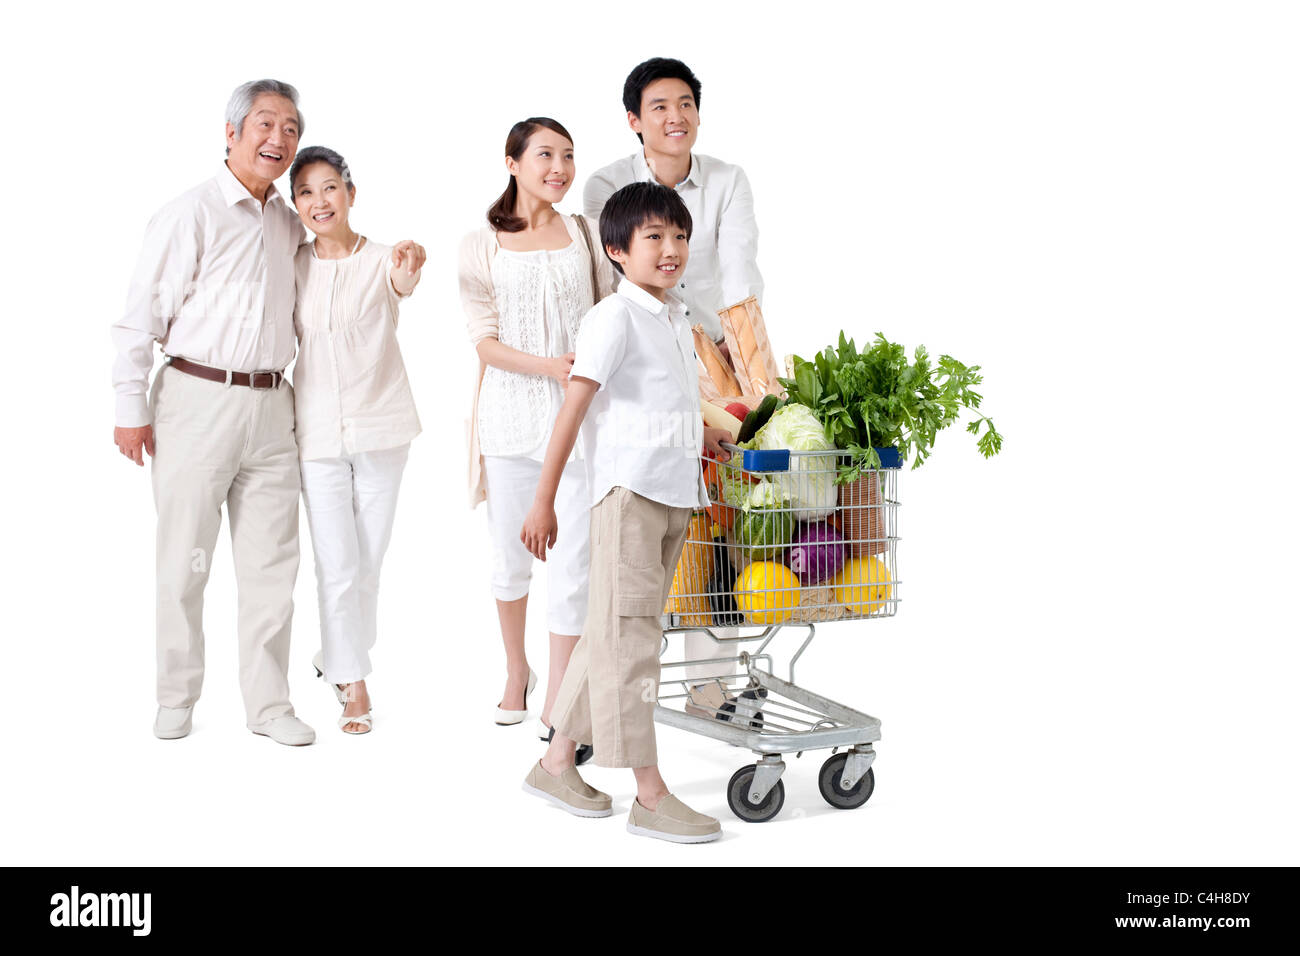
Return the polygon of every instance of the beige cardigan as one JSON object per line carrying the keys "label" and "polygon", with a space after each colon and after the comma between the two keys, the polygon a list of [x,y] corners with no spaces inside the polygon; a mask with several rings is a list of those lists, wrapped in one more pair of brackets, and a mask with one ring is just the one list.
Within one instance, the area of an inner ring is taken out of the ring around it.
{"label": "beige cardigan", "polygon": [[[470,340],[475,346],[484,339],[497,337],[499,316],[492,277],[492,261],[499,246],[495,230],[486,225],[467,234],[461,241],[459,252],[459,288]],[[474,387],[472,410],[468,425],[470,507],[474,507],[487,497],[478,438],[478,401],[485,365],[480,360]],[[598,227],[589,219],[585,219],[596,255],[597,299],[601,299],[613,292],[617,281],[611,262],[602,252]],[[577,243],[585,267],[590,269],[591,260],[584,240],[573,217],[566,215],[563,220],[573,242]]]}

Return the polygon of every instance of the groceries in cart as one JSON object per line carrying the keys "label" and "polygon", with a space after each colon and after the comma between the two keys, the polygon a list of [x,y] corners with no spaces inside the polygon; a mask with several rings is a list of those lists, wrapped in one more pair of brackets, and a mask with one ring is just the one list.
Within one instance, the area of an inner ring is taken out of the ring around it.
{"label": "groceries in cart", "polygon": [[[838,348],[828,347],[810,362],[793,355],[787,362],[789,377],[774,379],[783,395],[727,394],[705,404],[709,424],[734,425],[738,453],[725,463],[707,458],[701,461],[712,504],[692,525],[665,614],[669,622],[700,626],[767,625],[792,621],[807,623],[895,614],[897,604],[897,471],[909,457],[916,468],[930,455],[936,433],[953,423],[963,409],[978,410],[982,397],[972,389],[982,381],[979,366],[965,366],[946,354],[933,364],[925,348],[918,346],[910,363],[903,348],[879,334],[870,348],[861,351],[841,332]],[[701,358],[702,373],[720,390],[743,392],[742,382],[763,382],[767,361],[758,359],[758,372],[737,374]],[[967,426],[986,458],[997,453],[1003,440],[990,419],[980,414]],[[752,304],[744,316],[761,329],[761,315]]]}

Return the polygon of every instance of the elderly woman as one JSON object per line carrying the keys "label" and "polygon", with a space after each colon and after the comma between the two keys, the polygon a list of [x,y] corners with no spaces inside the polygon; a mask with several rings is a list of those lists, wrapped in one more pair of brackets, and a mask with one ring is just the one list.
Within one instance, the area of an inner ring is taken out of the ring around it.
{"label": "elderly woman", "polygon": [[299,249],[295,262],[297,293],[294,323],[300,345],[293,378],[302,488],[316,564],[322,649],[313,661],[317,674],[332,685],[343,710],[338,726],[347,734],[367,734],[374,726],[365,678],[372,671],[368,652],[376,642],[380,567],[391,536],[398,492],[411,441],[421,430],[395,332],[400,300],[410,295],[420,278],[425,250],[409,240],[389,248],[354,232],[349,220],[357,189],[343,156],[322,146],[301,150],[290,172],[290,191],[301,221],[315,236],[314,242]]}
{"label": "elderly woman", "polygon": [[[545,452],[573,362],[573,346],[582,317],[614,287],[612,266],[601,250],[598,227],[580,215],[565,216],[553,207],[566,196],[575,176],[573,140],[567,130],[553,118],[535,117],[514,124],[505,143],[505,163],[510,179],[505,192],[488,208],[486,225],[468,234],[461,243],[459,279],[470,335],[480,361],[480,380],[471,432],[471,505],[486,498],[494,561],[491,579],[507,660],[507,682],[494,719],[500,726],[521,723],[527,715],[527,698],[537,680],[525,657],[525,621],[533,558],[521,542],[519,530],[535,494]],[[575,458],[564,469],[556,505],[560,524],[556,548],[548,567],[550,666],[539,737],[550,739],[549,711],[586,618],[590,502],[583,463]]]}

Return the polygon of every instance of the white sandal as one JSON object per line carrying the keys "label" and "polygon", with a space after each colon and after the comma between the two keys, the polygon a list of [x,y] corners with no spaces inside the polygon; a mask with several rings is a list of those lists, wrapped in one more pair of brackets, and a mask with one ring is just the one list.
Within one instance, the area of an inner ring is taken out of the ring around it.
{"label": "white sandal", "polygon": [[[345,715],[340,717],[338,723],[339,728],[345,733],[353,735],[360,735],[368,733],[373,729],[373,718],[371,712],[364,713],[366,714],[355,716],[349,716]],[[350,731],[344,729],[349,723],[355,723],[363,725],[365,729]]]}
{"label": "white sandal", "polygon": [[[362,715],[352,716],[343,715],[339,719],[338,725],[341,730],[351,723],[356,723],[364,726],[365,730],[347,731],[343,732],[353,735],[360,735],[368,733],[373,729],[373,717],[370,711]],[[334,693],[339,704],[346,708],[349,701],[343,685],[333,684],[326,681]],[[323,673],[323,653],[319,650],[314,656],[312,662],[316,675],[322,679],[326,680]]]}
{"label": "white sandal", "polygon": [[497,706],[495,721],[497,725],[504,726],[516,725],[523,722],[528,715],[527,704],[528,696],[532,693],[537,683],[537,676],[530,666],[524,702],[525,706],[523,710],[507,710]]}

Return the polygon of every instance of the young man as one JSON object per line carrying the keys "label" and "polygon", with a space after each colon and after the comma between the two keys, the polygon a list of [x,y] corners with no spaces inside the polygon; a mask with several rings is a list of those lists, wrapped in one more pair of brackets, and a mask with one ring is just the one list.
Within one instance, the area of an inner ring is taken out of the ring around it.
{"label": "young man", "polygon": [[[687,325],[702,325],[730,363],[718,313],[753,296],[762,301],[763,282],[756,263],[758,233],[749,181],[740,167],[692,151],[698,134],[701,83],[687,66],[677,59],[654,58],[637,65],[626,78],[623,99],[629,125],[643,143],[643,149],[592,174],[584,189],[584,213],[595,220],[615,190],[634,182],[657,182],[675,190],[691,214],[694,228],[690,238],[690,266],[679,274],[673,292],[684,301]],[[686,677],[701,682],[690,688],[691,701],[704,714],[722,715],[723,687],[713,678],[732,668],[722,665],[701,664],[686,668]],[[733,656],[733,648],[713,642],[708,635],[692,632],[684,638],[685,659],[702,661]],[[719,636],[733,637],[739,632],[731,628],[719,630]]]}
{"label": "young man", "polygon": [[654,58],[637,65],[626,79],[623,96],[629,126],[642,142],[642,149],[595,172],[584,188],[584,213],[596,220],[615,191],[633,182],[657,182],[676,191],[690,213],[694,226],[690,241],[690,267],[678,275],[673,293],[684,301],[688,326],[700,324],[716,342],[724,338],[717,313],[752,296],[762,298],[763,282],[756,263],[758,233],[749,181],[740,167],[693,151],[699,128],[700,82],[686,65],[677,59]]}
{"label": "young man", "polygon": [[523,788],[579,816],[602,817],[612,814],[610,797],[586,785],[573,765],[576,743],[592,743],[596,765],[633,768],[638,791],[626,825],[631,833],[682,843],[710,842],[722,834],[717,820],[691,810],[670,793],[658,769],[653,713],[657,696],[662,614],[693,510],[709,503],[698,460],[702,444],[725,460],[719,441],[735,439],[723,430],[702,427],[692,335],[683,304],[670,294],[687,264],[692,217],[676,193],[656,184],[636,183],[619,190],[608,200],[600,219],[601,241],[623,278],[616,293],[601,301],[583,318],[565,399],[552,433],[534,503],[520,534],[525,546],[542,561],[556,540],[557,522],[553,505],[562,470],[581,429],[592,499],[589,604],[585,630],[575,648],[552,710],[553,738],[544,757],[530,771]]}

